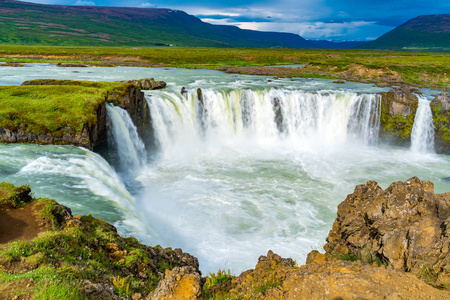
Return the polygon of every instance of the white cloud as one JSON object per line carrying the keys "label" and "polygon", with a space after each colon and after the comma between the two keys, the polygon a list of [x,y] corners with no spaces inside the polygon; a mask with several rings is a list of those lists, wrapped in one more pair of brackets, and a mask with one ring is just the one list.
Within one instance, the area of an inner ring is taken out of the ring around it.
{"label": "white cloud", "polygon": [[230,19],[210,19],[206,18],[201,20],[212,24],[229,25],[234,25],[244,29],[264,31],[286,32],[299,34],[301,36],[307,39],[323,39],[327,40],[331,39],[336,40],[360,40],[365,39],[365,36],[379,36],[392,29],[392,28],[375,24],[375,22],[367,22],[361,21],[337,23],[313,22],[300,22],[296,23],[286,22],[237,22]]}
{"label": "white cloud", "polygon": [[156,7],[156,5],[151,3],[145,2],[147,3],[142,3],[138,6],[144,8],[149,8],[154,7],[152,8]]}
{"label": "white cloud", "polygon": [[97,5],[92,1],[88,0],[77,0],[75,4],[75,5],[84,6],[93,6]]}

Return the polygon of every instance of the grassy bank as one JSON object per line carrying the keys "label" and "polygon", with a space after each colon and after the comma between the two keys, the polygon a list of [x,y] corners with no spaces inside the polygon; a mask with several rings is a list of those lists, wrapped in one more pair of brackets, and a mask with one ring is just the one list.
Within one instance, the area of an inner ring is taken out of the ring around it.
{"label": "grassy bank", "polygon": [[[340,78],[357,81],[372,82],[376,83],[383,82],[391,84],[404,84],[422,87],[430,87],[449,90],[450,80],[450,53],[426,53],[393,51],[314,49],[268,49],[192,48],[162,47],[73,47],[27,46],[8,46],[2,45],[0,49],[0,61],[13,63],[36,62],[67,63],[83,63],[100,66],[117,66],[115,65],[198,68],[218,69],[225,66],[236,67],[253,67],[273,65],[304,64],[304,67],[281,71],[273,69],[271,75],[280,75],[284,76]],[[243,70],[239,72],[259,74],[256,70],[250,71]]]}
{"label": "grassy bank", "polygon": [[55,85],[0,86],[0,128],[4,128],[15,131],[19,130],[23,130],[29,133],[40,134],[64,135],[68,128],[80,132],[82,131],[84,125],[92,126],[97,120],[97,110],[100,105],[106,101],[108,94],[123,94],[128,92],[127,88],[130,84],[125,83],[109,82],[67,81],[55,81]]}

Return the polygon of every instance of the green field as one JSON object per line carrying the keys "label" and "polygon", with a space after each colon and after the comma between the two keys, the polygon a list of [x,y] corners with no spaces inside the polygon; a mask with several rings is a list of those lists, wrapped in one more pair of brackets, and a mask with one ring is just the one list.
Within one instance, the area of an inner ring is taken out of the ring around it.
{"label": "green field", "polygon": [[[305,64],[303,68],[294,68],[270,69],[270,74],[260,73],[266,75],[298,77],[315,77],[340,78],[355,81],[382,83],[393,85],[408,85],[420,87],[429,87],[448,90],[450,82],[450,53],[434,53],[366,50],[278,49],[226,48],[192,48],[170,47],[62,47],[40,46],[17,46],[0,46],[0,61],[13,63],[36,62],[63,63],[84,63],[96,66],[147,66],[218,69],[225,66],[236,67],[250,67],[295,64]],[[255,69],[244,68],[232,72],[259,74]]]}

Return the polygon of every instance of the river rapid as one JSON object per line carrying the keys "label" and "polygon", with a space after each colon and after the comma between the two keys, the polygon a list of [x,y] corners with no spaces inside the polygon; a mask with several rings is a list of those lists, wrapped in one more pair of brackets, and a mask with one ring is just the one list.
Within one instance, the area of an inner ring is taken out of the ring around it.
{"label": "river rapid", "polygon": [[[203,274],[229,268],[233,274],[254,267],[258,257],[270,249],[284,257],[291,257],[301,264],[312,249],[320,250],[336,216],[337,206],[358,185],[374,179],[384,188],[394,181],[405,180],[413,176],[434,182],[436,194],[450,191],[450,157],[433,153],[429,113],[424,105],[416,117],[411,149],[392,146],[378,140],[380,97],[376,94],[384,89],[358,83],[333,84],[330,80],[287,79],[229,74],[206,70],[158,69],[124,67],[108,68],[64,68],[43,64],[31,64],[20,68],[4,67],[0,69],[0,85],[20,84],[25,80],[46,78],[113,81],[153,77],[167,82],[166,90],[146,91],[155,133],[155,145],[151,147],[142,142],[125,111],[108,105],[109,135],[111,142],[108,148],[95,153],[85,149],[69,146],[8,145],[0,143],[0,181],[8,181],[14,184],[30,184],[35,196],[52,198],[72,208],[74,214],[89,214],[114,224],[122,235],[132,235],[145,243],[183,249],[198,258]],[[198,100],[197,88],[202,88],[202,98]],[[424,96],[420,103],[429,103]],[[181,95],[182,86],[187,92]]]}

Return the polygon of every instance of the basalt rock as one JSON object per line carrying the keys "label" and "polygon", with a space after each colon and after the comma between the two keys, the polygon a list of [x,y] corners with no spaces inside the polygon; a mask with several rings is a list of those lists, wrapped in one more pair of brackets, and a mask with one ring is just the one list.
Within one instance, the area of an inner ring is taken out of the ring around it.
{"label": "basalt rock", "polygon": [[[26,131],[26,124],[22,124],[18,130],[12,130],[5,128],[0,128],[0,142],[15,143],[59,144],[67,144],[84,147],[92,150],[97,145],[105,143],[107,139],[107,128],[106,103],[109,102],[124,109],[128,112],[142,139],[148,144],[153,142],[153,134],[148,104],[141,89],[131,82],[124,86],[123,90],[119,91],[111,91],[106,93],[105,100],[96,110],[97,117],[95,123],[91,125],[85,124],[81,131],[67,127],[61,128],[57,132],[51,133],[34,133]],[[38,80],[25,81],[22,85],[71,85],[95,87],[96,82],[91,82],[64,80],[42,79]]]}
{"label": "basalt rock", "polygon": [[450,193],[442,194],[434,194],[434,184],[427,181],[420,181],[416,176],[404,182],[399,181],[392,184],[384,191],[376,182],[370,181],[363,185],[358,185],[355,189],[338,207],[337,217],[327,238],[327,243],[324,247],[328,255],[339,258],[346,257],[354,257],[366,262],[376,261],[391,267],[397,270],[410,272],[419,276],[430,275],[434,283],[445,285],[450,283]]}
{"label": "basalt rock", "polygon": [[441,94],[433,99],[430,104],[432,111],[435,130],[435,148],[436,152],[441,153],[450,154],[450,97],[445,94]]}
{"label": "basalt rock", "polygon": [[380,124],[380,134],[379,132],[380,139],[390,141],[398,145],[408,146],[410,143],[410,139],[415,116],[418,105],[418,97],[412,93],[416,90],[407,90],[393,89],[388,92],[382,93],[382,100]]}

